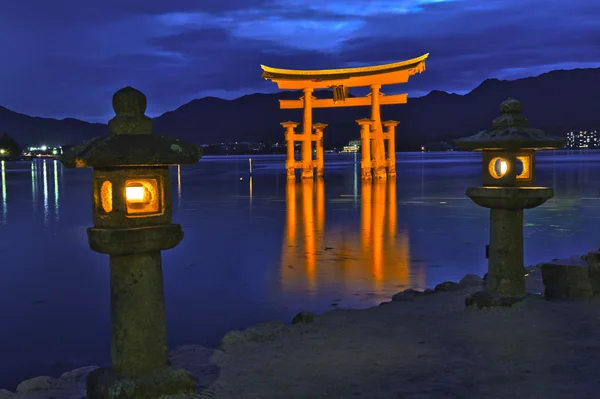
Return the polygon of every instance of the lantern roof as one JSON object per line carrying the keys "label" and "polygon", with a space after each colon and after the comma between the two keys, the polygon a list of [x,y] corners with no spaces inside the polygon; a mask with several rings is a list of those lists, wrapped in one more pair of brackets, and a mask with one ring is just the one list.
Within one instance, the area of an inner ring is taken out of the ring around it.
{"label": "lantern roof", "polygon": [[109,121],[108,126],[109,134],[91,139],[73,147],[64,152],[60,159],[65,166],[70,168],[140,166],[161,166],[181,164],[196,164],[202,155],[202,149],[195,145],[169,136],[152,134],[152,119],[145,115],[147,103],[146,96],[141,92],[131,87],[126,87],[117,91],[113,96],[112,103],[116,116]]}
{"label": "lantern roof", "polygon": [[552,149],[564,147],[566,138],[549,136],[540,129],[529,127],[529,122],[527,118],[521,115],[522,108],[520,102],[512,98],[509,98],[500,104],[500,109],[501,115],[493,120],[493,128],[490,130],[485,130],[471,136],[454,140],[459,149],[468,150],[501,150],[514,151],[530,149]]}

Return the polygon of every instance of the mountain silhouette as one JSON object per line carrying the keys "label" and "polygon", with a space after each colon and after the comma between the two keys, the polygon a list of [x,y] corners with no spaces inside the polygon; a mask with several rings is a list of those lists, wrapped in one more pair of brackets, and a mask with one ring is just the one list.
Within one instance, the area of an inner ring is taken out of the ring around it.
{"label": "mountain silhouette", "polygon": [[[468,136],[490,127],[493,119],[499,115],[499,104],[508,97],[517,98],[523,105],[523,113],[534,127],[540,128],[553,135],[562,135],[571,130],[585,130],[600,127],[600,68],[590,69],[556,70],[534,77],[511,80],[487,79],[469,93],[461,95],[434,90],[424,97],[410,98],[407,104],[381,106],[382,120],[391,119],[400,121],[397,130],[397,150],[415,150],[426,143]],[[232,100],[209,97],[197,99],[154,118],[155,133],[172,135],[197,144],[241,141],[280,142],[284,141],[284,130],[279,123],[285,121],[302,121],[302,110],[279,110],[278,99],[298,99],[303,93],[285,91],[272,94],[251,94]],[[61,120],[28,116],[0,107],[0,130],[9,133],[21,145],[48,143],[53,144],[73,144],[108,132],[105,124],[86,122],[70,118]],[[324,139],[326,145],[338,145],[359,137],[359,128],[354,120],[370,116],[370,107],[349,107],[313,110],[313,122],[327,123]],[[331,98],[331,91],[318,91],[313,94],[319,98]]]}

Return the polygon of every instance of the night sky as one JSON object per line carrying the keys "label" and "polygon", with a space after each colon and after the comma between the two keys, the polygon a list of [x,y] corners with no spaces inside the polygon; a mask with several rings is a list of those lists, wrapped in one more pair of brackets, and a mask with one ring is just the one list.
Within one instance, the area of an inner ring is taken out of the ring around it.
{"label": "night sky", "polygon": [[277,91],[275,84],[262,80],[260,64],[282,68],[301,69],[336,68],[394,62],[430,53],[426,73],[414,76],[403,88],[383,90],[389,93],[408,90],[410,96],[420,96],[433,89],[466,93],[488,77],[510,79],[536,75],[550,70],[600,66],[600,0],[186,0],[2,0],[0,7],[0,105],[31,115],[61,118],[68,117],[104,122],[111,117],[110,98],[117,88],[131,85],[146,93],[149,100],[148,114],[154,117],[194,99],[209,96],[232,99],[248,93]]}

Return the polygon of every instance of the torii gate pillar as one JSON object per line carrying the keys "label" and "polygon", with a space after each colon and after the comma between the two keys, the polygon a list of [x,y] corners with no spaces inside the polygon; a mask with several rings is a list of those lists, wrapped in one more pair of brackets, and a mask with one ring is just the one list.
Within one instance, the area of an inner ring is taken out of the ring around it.
{"label": "torii gate pillar", "polygon": [[313,155],[312,142],[312,98],[313,88],[304,88],[303,91],[304,94],[303,99],[303,127],[301,153],[301,160],[302,166],[301,179],[313,179],[314,173],[314,169],[312,155]]}
{"label": "torii gate pillar", "polygon": [[373,121],[371,125],[371,147],[373,159],[373,177],[379,179],[387,179],[386,167],[385,150],[383,135],[380,112],[380,96],[383,94],[380,92],[381,84],[370,84],[371,92],[370,94],[371,98],[371,120]]}

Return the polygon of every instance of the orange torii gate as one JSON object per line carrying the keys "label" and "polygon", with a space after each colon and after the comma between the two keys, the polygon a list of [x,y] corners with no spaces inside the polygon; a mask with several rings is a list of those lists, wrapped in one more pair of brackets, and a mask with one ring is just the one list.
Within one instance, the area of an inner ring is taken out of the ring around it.
{"label": "orange torii gate", "polygon": [[[300,123],[290,121],[281,123],[285,130],[287,145],[287,156],[286,167],[288,180],[295,179],[295,169],[302,169],[301,178],[313,178],[314,168],[317,168],[317,177],[323,177],[324,171],[323,131],[327,125],[322,123],[312,124],[312,108],[321,108],[359,106],[371,106],[371,118],[357,120],[361,130],[361,147],[362,157],[361,166],[363,179],[371,179],[373,175],[377,178],[385,178],[389,175],[395,177],[395,127],[400,122],[394,121],[381,122],[380,105],[402,104],[407,102],[407,94],[399,94],[384,96],[380,90],[383,85],[406,83],[411,75],[425,71],[425,61],[429,53],[417,58],[390,64],[355,68],[320,70],[298,70],[280,69],[261,65],[263,78],[275,82],[281,90],[302,90],[304,95],[299,100],[279,100],[281,109],[304,109],[302,133],[296,134],[294,130]],[[348,88],[370,86],[371,92],[365,97],[348,97]],[[312,94],[314,90],[332,88],[333,92],[333,99],[316,99]],[[297,140],[302,142],[301,160],[296,162],[294,154],[294,144]],[[314,160],[312,156],[313,150],[312,142],[316,142],[316,156]],[[387,158],[384,140],[387,140]],[[384,133],[382,125],[387,128]]]}

